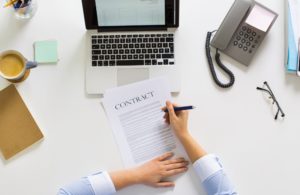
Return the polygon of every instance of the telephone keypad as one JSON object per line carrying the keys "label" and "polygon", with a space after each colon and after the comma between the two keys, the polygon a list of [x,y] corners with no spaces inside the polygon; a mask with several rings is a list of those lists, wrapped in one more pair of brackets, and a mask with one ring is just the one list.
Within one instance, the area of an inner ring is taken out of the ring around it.
{"label": "telephone keypad", "polygon": [[233,43],[234,46],[236,46],[244,51],[245,52],[249,52],[247,53],[252,54],[254,49],[256,49],[259,42],[259,40],[261,37],[260,35],[256,35],[258,34],[252,29],[246,26],[242,26],[235,36]]}

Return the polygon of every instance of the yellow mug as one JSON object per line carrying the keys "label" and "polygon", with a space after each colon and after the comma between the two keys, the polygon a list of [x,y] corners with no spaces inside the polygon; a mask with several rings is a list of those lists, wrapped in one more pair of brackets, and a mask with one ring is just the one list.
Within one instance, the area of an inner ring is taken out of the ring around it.
{"label": "yellow mug", "polygon": [[12,81],[17,81],[22,79],[28,69],[34,68],[37,66],[37,62],[32,61],[28,61],[20,52],[13,50],[10,50],[0,53],[0,76],[1,76],[6,79]]}

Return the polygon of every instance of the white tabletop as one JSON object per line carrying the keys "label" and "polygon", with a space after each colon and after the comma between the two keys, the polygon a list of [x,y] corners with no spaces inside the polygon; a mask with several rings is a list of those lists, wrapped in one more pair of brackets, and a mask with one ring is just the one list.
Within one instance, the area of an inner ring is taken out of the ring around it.
{"label": "white tabletop", "polygon": [[[285,73],[284,64],[284,1],[261,0],[262,3],[279,13],[279,17],[251,65],[247,68],[224,56],[224,61],[236,76],[236,83],[231,90],[221,90],[212,82],[204,51],[206,31],[217,29],[233,1],[210,0],[210,1],[189,0],[181,1],[180,26],[176,34],[176,62],[181,66],[182,92],[172,100],[182,105],[191,104],[198,108],[190,113],[190,131],[209,152],[217,154],[221,159],[227,172],[234,183],[239,193],[244,195],[263,194],[281,195],[286,194],[297,194],[300,169],[299,143],[300,132],[298,127],[300,103],[300,78]],[[10,9],[0,8],[0,51],[12,49],[21,51],[27,58],[33,58],[33,42],[39,40],[57,39],[59,46],[60,62],[56,65],[42,65],[31,72],[30,77],[24,82],[16,86],[45,136],[44,140],[6,162],[1,156],[0,165],[0,195],[55,195],[59,187],[86,175],[102,170],[115,170],[123,167],[119,151],[98,96],[89,96],[85,94],[84,84],[85,76],[84,72],[88,47],[89,37],[84,25],[83,12],[80,0],[38,0],[38,11],[32,19],[26,22],[16,21]],[[129,187],[118,194],[172,194],[205,195],[191,168],[188,173],[178,178],[174,189],[154,189],[142,186]],[[270,106],[263,98],[262,94],[255,89],[267,79],[283,109],[286,113],[286,119],[282,121],[274,121]],[[9,84],[5,80],[0,80],[1,89]]]}

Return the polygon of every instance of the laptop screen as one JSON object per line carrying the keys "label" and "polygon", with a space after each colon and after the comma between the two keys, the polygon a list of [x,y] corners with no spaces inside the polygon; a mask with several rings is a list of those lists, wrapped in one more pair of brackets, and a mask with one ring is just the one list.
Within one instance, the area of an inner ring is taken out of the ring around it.
{"label": "laptop screen", "polygon": [[93,29],[101,31],[115,31],[138,30],[160,30],[177,27],[179,26],[179,0],[82,0],[83,9],[84,13],[85,24],[87,29]]}
{"label": "laptop screen", "polygon": [[127,26],[161,26],[166,25],[165,12],[165,0],[95,0],[96,2],[97,18],[99,27],[106,27]]}

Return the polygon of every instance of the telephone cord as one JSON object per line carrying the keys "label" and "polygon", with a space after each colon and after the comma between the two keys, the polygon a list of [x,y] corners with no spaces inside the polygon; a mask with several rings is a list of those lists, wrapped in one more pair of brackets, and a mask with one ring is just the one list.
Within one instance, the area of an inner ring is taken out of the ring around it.
{"label": "telephone cord", "polygon": [[213,32],[208,32],[207,34],[205,47],[206,51],[206,54],[209,66],[213,79],[218,86],[222,88],[228,88],[232,87],[235,81],[235,77],[233,73],[221,62],[220,56],[219,49],[216,49],[216,51],[215,60],[217,64],[229,77],[229,82],[225,84],[221,82],[218,78],[215,70],[213,61],[211,55],[210,43]]}

